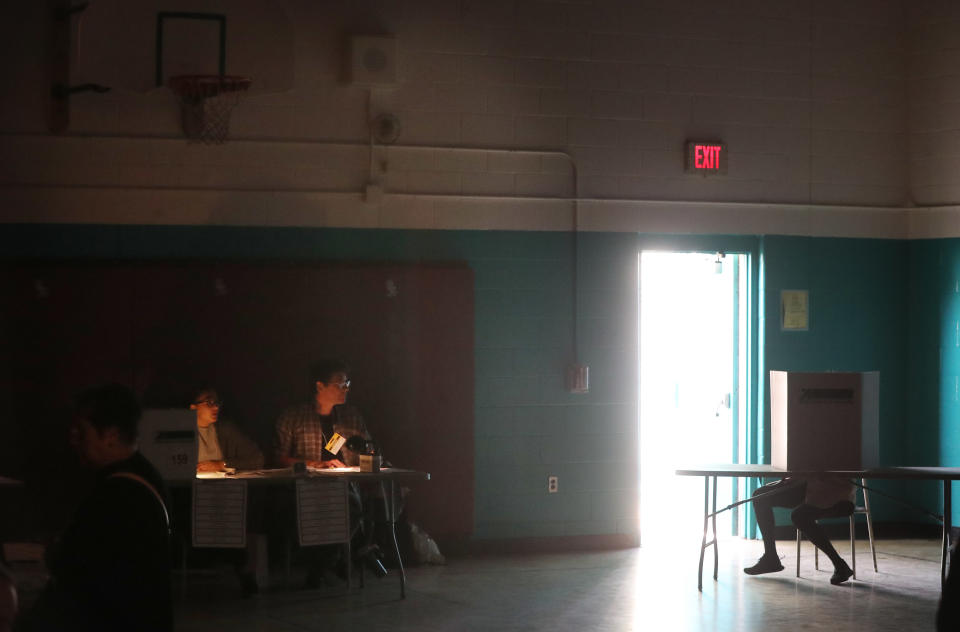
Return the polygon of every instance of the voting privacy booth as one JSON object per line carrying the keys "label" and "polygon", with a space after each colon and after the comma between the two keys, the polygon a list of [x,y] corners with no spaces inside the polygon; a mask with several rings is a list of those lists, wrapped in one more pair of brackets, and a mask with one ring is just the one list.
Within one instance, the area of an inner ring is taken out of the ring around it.
{"label": "voting privacy booth", "polygon": [[810,372],[770,371],[771,413],[772,422],[771,435],[772,463],[774,467],[789,470],[861,470],[879,467],[879,372]]}

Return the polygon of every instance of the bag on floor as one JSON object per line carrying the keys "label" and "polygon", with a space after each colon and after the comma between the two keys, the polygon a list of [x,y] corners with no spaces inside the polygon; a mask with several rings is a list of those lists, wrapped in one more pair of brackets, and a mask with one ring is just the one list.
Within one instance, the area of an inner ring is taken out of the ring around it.
{"label": "bag on floor", "polygon": [[417,561],[421,564],[434,564],[441,565],[445,564],[445,558],[440,552],[436,542],[424,531],[415,524],[411,522],[409,525],[412,544]]}

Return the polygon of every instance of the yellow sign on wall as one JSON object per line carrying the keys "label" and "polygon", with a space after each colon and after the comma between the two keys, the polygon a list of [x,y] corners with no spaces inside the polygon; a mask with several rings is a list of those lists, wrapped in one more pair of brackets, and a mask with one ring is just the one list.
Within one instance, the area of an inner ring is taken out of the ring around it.
{"label": "yellow sign on wall", "polygon": [[807,331],[809,328],[809,298],[807,290],[781,290],[781,329],[787,331]]}

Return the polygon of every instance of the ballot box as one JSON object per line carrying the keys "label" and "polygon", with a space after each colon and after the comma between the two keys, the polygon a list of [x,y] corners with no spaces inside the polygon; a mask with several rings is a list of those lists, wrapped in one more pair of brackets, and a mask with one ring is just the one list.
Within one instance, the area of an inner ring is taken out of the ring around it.
{"label": "ballot box", "polygon": [[191,481],[195,478],[198,459],[196,413],[189,409],[144,409],[139,428],[139,447],[141,452],[157,469],[166,482]]}
{"label": "ballot box", "polygon": [[879,372],[812,372],[770,371],[772,466],[792,470],[859,470],[879,467]]}

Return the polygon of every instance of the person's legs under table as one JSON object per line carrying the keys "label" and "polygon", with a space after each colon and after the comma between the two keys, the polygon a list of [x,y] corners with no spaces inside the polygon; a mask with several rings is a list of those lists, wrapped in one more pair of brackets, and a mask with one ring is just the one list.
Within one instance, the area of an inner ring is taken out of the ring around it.
{"label": "person's legs under table", "polygon": [[385,577],[388,572],[382,561],[383,555],[375,541],[375,528],[378,516],[377,509],[383,501],[377,496],[377,486],[366,486],[352,485],[350,492],[351,536],[351,546],[354,558],[361,564],[373,572],[376,577]]}
{"label": "person's legs under table", "polygon": [[844,582],[852,576],[853,572],[833,546],[822,527],[817,521],[826,518],[848,517],[853,513],[854,507],[853,503],[848,501],[841,501],[829,508],[822,508],[806,504],[802,504],[792,512],[791,517],[793,524],[818,548],[825,553],[834,565],[834,572],[831,578],[831,583],[836,585]]}
{"label": "person's legs under table", "polygon": [[788,479],[784,479],[762,486],[753,492],[753,504],[758,526],[762,536],[764,545],[764,553],[754,566],[744,568],[745,574],[756,575],[781,571],[783,567],[776,549],[775,536],[775,523],[773,511],[773,507],[781,507],[790,508],[798,506],[803,502],[805,487],[804,483]]}

